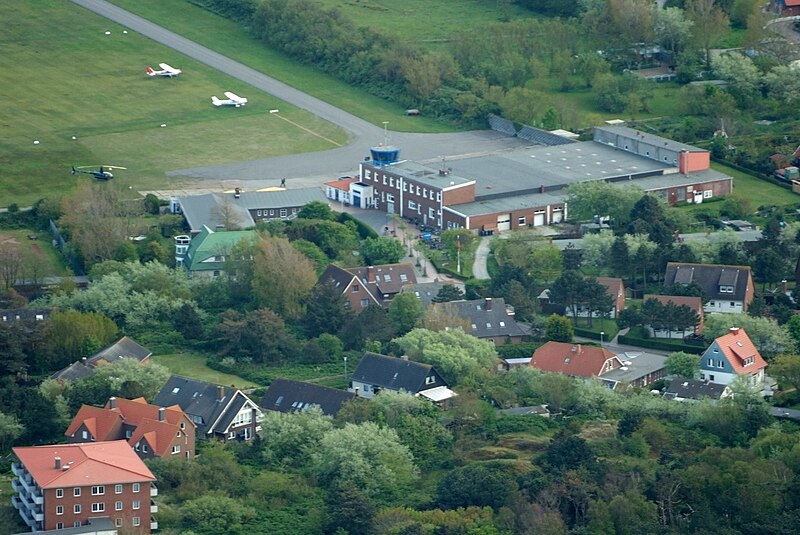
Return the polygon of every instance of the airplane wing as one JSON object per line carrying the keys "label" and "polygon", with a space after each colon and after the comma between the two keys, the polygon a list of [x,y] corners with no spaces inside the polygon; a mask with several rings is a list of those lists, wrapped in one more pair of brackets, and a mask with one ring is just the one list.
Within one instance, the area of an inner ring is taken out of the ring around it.
{"label": "airplane wing", "polygon": [[230,99],[238,103],[246,103],[248,99],[239,96],[231,92],[225,92],[225,95]]}
{"label": "airplane wing", "polygon": [[160,63],[159,65],[161,69],[165,70],[166,71],[175,71],[178,69],[175,69],[169,65],[165,63]]}

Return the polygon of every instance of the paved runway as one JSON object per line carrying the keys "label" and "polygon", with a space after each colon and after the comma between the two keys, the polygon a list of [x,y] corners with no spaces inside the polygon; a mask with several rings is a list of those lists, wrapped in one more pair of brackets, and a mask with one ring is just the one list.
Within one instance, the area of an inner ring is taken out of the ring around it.
{"label": "paved runway", "polygon": [[[300,187],[293,179],[304,178],[306,183],[313,177],[317,185],[345,174],[352,174],[369,153],[369,147],[384,141],[383,127],[372,124],[216,52],[103,0],[71,0],[79,5],[220,71],[344,128],[351,136],[350,143],[346,146],[322,152],[278,157],[198,168],[182,169],[168,172],[167,176],[210,180],[216,182],[228,180],[257,180],[267,184],[286,176],[291,187]],[[451,159],[467,154],[486,153],[529,145],[526,141],[488,130],[446,134],[417,134],[389,132],[389,143],[401,148],[401,158],[417,161],[438,162],[442,156]],[[209,184],[198,184],[198,187],[209,187]]]}

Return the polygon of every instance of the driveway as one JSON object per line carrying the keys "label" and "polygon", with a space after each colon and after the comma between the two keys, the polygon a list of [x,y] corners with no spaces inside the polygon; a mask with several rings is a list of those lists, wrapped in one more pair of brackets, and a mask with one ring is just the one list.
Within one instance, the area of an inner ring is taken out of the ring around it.
{"label": "driveway", "polygon": [[[344,174],[351,174],[369,153],[369,148],[384,141],[384,129],[357,117],[212,50],[103,0],[71,0],[77,4],[226,74],[340,126],[350,134],[349,145],[317,153],[293,155],[198,168],[183,169],[167,172],[167,176],[214,180],[252,180],[271,181],[286,177],[290,180],[301,177],[319,184]],[[388,142],[402,149],[401,156],[405,159],[426,163],[440,162],[442,157],[454,159],[468,155],[482,154],[529,145],[526,141],[489,130],[444,134],[418,134],[390,132]]]}
{"label": "driveway", "polygon": [[487,265],[488,257],[491,248],[489,247],[492,237],[481,237],[478,247],[475,252],[474,261],[472,269],[473,277],[476,279],[481,279],[485,280],[490,278]]}

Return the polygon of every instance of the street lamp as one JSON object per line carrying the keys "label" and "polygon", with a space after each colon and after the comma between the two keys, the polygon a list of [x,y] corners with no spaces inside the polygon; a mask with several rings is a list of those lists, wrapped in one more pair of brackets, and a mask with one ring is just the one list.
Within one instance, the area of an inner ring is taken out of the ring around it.
{"label": "street lamp", "polygon": [[344,356],[344,378],[346,382],[347,380],[347,356]]}
{"label": "street lamp", "polygon": [[604,331],[601,331],[600,334],[600,343],[601,347],[603,347],[603,343]]}

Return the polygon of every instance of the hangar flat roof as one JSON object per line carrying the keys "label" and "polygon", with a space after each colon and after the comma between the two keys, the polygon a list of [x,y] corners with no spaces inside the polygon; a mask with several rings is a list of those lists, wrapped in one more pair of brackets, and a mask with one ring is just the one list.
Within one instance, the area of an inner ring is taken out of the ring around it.
{"label": "hangar flat roof", "polygon": [[[427,165],[418,163],[413,161],[405,160],[392,165],[386,168],[387,171],[411,180],[421,183],[428,183],[435,188],[446,188],[452,186],[467,184],[474,181],[474,178],[469,178],[461,176],[453,170],[446,175],[441,175],[439,172],[442,166]],[[451,161],[447,160],[445,163],[446,167],[451,167]]]}
{"label": "hangar flat roof", "polygon": [[507,212],[540,207],[543,209],[548,205],[562,203],[567,197],[566,190],[562,190],[551,193],[537,193],[511,196],[467,203],[455,205],[448,205],[447,208],[465,216],[473,216],[487,214]]}
{"label": "hangar flat roof", "polygon": [[671,163],[661,162],[592,141],[548,147],[535,146],[479,157],[450,160],[446,163],[452,170],[451,176],[455,175],[476,181],[476,197],[517,191],[538,189],[543,185],[547,187],[563,186],[592,179],[604,179],[657,172],[676,167]]}

